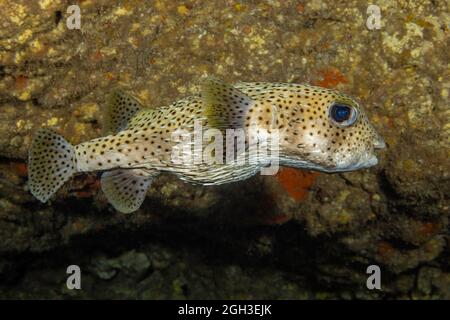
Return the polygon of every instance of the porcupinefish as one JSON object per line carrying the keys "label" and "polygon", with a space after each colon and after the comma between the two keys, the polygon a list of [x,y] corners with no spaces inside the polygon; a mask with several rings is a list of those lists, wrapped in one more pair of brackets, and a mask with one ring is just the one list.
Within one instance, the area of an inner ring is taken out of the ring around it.
{"label": "porcupinefish", "polygon": [[[44,203],[75,173],[94,171],[102,171],[101,186],[110,203],[120,212],[129,213],[139,209],[153,180],[160,172],[171,172],[187,182],[205,185],[217,185],[245,179],[255,174],[268,164],[269,159],[244,163],[230,162],[182,162],[173,160],[173,150],[180,143],[173,138],[175,131],[183,130],[195,136],[195,121],[201,121],[203,128],[219,130],[232,129],[256,132],[277,132],[278,150],[277,156],[280,165],[326,172],[342,172],[371,167],[378,162],[374,150],[386,147],[384,141],[369,122],[363,110],[355,100],[346,95],[333,90],[308,85],[285,83],[237,83],[231,86],[216,79],[208,79],[203,84],[200,93],[159,108],[143,108],[138,99],[120,89],[113,91],[109,96],[105,107],[104,128],[105,136],[73,146],[60,135],[49,129],[40,129],[34,137],[29,152],[29,187],[32,194]],[[243,152],[248,152],[251,143],[246,143]]]}

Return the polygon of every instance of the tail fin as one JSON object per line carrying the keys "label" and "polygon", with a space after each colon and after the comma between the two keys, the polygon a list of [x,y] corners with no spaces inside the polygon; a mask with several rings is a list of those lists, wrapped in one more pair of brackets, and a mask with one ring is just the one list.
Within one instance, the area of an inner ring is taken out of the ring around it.
{"label": "tail fin", "polygon": [[76,156],[72,145],[66,141],[63,137],[49,129],[40,129],[34,137],[29,153],[28,167],[29,171],[29,185],[31,193],[42,202],[46,202],[76,171]]}

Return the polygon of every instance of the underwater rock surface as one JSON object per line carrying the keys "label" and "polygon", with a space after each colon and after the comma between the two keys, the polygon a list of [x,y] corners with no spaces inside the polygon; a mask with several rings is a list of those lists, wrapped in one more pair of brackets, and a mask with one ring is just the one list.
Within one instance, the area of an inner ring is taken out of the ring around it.
{"label": "underwater rock surface", "polygon": [[[449,200],[450,191],[449,16],[447,3],[432,1],[408,2],[376,1],[381,9],[381,29],[371,31],[366,27],[367,1],[183,1],[81,1],[81,30],[67,29],[67,1],[1,1],[0,7],[0,239],[0,298],[139,298],[144,299],[189,298],[298,299],[357,298],[450,299]],[[340,90],[360,99],[377,131],[384,137],[389,147],[381,155],[380,164],[369,170],[333,175],[304,172],[286,168],[276,176],[257,176],[246,181],[218,187],[200,187],[186,184],[167,174],[156,178],[140,211],[127,216],[113,211],[100,190],[97,175],[80,175],[64,186],[50,204],[42,204],[27,191],[27,152],[34,132],[41,127],[52,127],[74,144],[100,136],[103,121],[101,109],[107,94],[118,85],[130,90],[148,106],[160,106],[197,91],[200,78],[211,74],[228,81],[259,81],[308,83]],[[366,268],[374,263],[382,269],[382,291],[366,289]],[[66,268],[73,263],[82,268],[82,290],[66,289]]]}

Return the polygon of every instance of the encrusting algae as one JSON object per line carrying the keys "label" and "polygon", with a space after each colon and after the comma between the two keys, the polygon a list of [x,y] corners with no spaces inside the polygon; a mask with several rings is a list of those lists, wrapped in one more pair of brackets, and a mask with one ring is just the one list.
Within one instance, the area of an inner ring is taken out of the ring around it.
{"label": "encrusting algae", "polygon": [[[126,213],[133,212],[139,208],[154,177],[161,172],[171,172],[183,180],[193,183],[207,185],[217,185],[245,179],[272,165],[275,161],[283,166],[327,172],[340,172],[367,168],[378,163],[373,149],[384,148],[384,141],[375,131],[357,102],[345,95],[332,90],[306,85],[279,83],[240,83],[229,85],[212,78],[204,83],[201,94],[180,100],[170,105],[154,109],[145,108],[133,97],[120,90],[116,90],[110,95],[105,113],[106,123],[104,130],[106,136],[73,146],[58,134],[48,129],[41,129],[35,136],[29,154],[29,183],[32,194],[45,203],[70,177],[79,172],[102,171],[101,186],[108,199],[117,210]],[[216,146],[209,149],[204,137],[200,135],[200,156],[204,155],[203,146],[214,161],[196,161],[199,123],[201,132],[211,130]],[[228,135],[230,128],[249,137],[240,149],[233,146],[229,150],[228,139],[224,146],[221,134]],[[264,142],[268,148],[265,153],[253,154],[255,146]],[[221,153],[225,149],[232,152],[232,161]],[[249,161],[234,161],[235,154]],[[175,150],[179,150],[180,158],[173,157]],[[180,140],[190,141],[180,147]],[[272,144],[266,143],[268,137]]]}

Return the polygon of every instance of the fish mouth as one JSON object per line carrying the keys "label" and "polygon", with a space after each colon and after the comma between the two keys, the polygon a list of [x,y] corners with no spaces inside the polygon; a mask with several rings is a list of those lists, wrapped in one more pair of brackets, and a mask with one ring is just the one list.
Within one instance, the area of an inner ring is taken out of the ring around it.
{"label": "fish mouth", "polygon": [[374,149],[382,149],[386,148],[386,144],[384,140],[381,136],[378,136],[374,143],[373,144]]}

